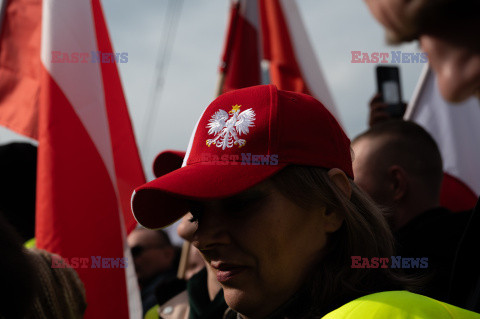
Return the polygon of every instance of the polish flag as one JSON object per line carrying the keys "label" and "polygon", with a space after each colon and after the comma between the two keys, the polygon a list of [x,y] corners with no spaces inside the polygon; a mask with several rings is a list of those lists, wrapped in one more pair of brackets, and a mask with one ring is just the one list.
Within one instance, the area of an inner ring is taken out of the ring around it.
{"label": "polish flag", "polygon": [[[11,0],[5,6],[0,45],[0,123],[38,140],[37,198],[36,209],[36,246],[67,258],[89,258],[88,268],[75,268],[86,288],[87,306],[85,318],[141,318],[142,310],[133,263],[125,236],[137,225],[130,210],[130,196],[135,186],[142,184],[145,180],[115,60],[113,52],[99,0]],[[128,62],[128,53],[122,57],[123,62]]]}
{"label": "polish flag", "polygon": [[230,19],[220,69],[221,74],[218,92],[219,94],[244,87],[262,84],[275,84],[279,89],[300,92],[311,95],[322,102],[338,120],[339,116],[310,41],[295,1],[291,0],[232,0],[231,4]]}
{"label": "polish flag", "polygon": [[480,159],[480,103],[478,98],[473,97],[461,103],[453,104],[448,102],[443,99],[438,89],[436,76],[427,65],[424,69],[416,89],[408,107],[404,118],[415,122],[425,128],[437,142],[443,159],[444,173],[444,179],[441,192],[441,204],[453,211],[461,211],[473,208],[480,194],[480,171],[479,167]]}

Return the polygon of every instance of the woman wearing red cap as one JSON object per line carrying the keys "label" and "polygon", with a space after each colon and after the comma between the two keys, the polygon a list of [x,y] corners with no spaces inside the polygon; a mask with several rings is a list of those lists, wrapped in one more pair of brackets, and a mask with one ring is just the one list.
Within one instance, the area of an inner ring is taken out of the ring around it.
{"label": "woman wearing red cap", "polygon": [[208,106],[194,129],[183,167],[137,188],[132,198],[133,212],[139,223],[149,228],[163,227],[183,217],[187,224],[182,235],[196,246],[222,286],[225,300],[230,308],[225,314],[226,318],[371,318],[432,318],[452,318],[452,314],[461,314],[466,318],[474,318],[476,314],[403,290],[411,288],[413,281],[405,279],[391,265],[390,257],[394,256],[392,236],[381,213],[371,201],[353,182],[350,142],[334,118],[321,103],[306,95],[278,90],[270,85],[238,90],[222,95]]}

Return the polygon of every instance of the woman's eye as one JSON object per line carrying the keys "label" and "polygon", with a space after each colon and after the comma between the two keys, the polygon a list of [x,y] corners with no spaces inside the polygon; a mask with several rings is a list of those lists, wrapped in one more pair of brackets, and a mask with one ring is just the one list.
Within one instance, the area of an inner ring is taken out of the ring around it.
{"label": "woman's eye", "polygon": [[258,211],[262,206],[265,203],[266,197],[258,197],[256,198],[251,198],[243,200],[237,200],[230,202],[228,206],[231,213],[236,214],[242,214],[242,216],[251,212]]}
{"label": "woman's eye", "polygon": [[242,202],[238,202],[230,204],[230,210],[233,212],[241,212],[253,206],[253,203],[250,201],[240,201]]}

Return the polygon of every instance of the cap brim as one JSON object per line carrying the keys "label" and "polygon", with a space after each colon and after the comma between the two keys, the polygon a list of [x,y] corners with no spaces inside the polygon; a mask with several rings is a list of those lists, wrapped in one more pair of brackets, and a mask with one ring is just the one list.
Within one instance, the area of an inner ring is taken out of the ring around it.
{"label": "cap brim", "polygon": [[198,163],[183,167],[143,185],[136,189],[132,196],[132,211],[138,223],[147,228],[159,228],[167,226],[175,222],[189,211],[187,200],[211,200],[223,198],[235,195],[265,180],[288,165],[287,164],[269,165],[240,165],[227,165],[207,163]]}

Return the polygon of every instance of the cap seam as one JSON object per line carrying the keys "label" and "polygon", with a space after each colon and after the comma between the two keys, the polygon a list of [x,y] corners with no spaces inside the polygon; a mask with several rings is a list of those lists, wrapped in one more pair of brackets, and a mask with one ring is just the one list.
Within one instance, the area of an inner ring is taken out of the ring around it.
{"label": "cap seam", "polygon": [[278,119],[278,106],[277,101],[278,103],[277,89],[275,85],[270,85],[270,103],[269,126],[268,149],[267,151],[269,155],[273,154],[277,150],[278,140],[278,133],[278,129],[275,133],[274,130],[279,127],[276,122]]}

